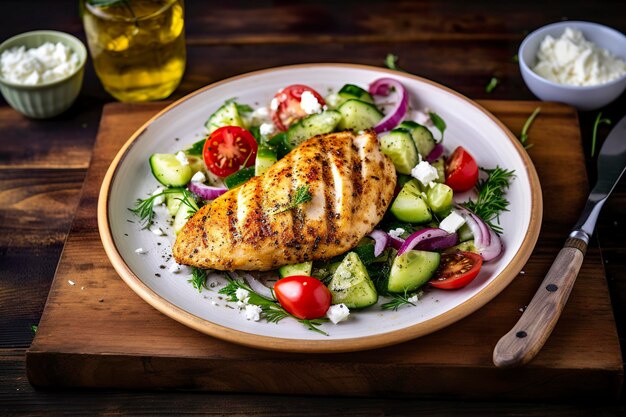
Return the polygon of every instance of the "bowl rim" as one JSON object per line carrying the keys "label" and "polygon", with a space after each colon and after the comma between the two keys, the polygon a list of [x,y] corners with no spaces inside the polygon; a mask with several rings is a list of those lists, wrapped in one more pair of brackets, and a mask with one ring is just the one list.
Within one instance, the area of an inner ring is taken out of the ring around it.
{"label": "bowl rim", "polygon": [[[42,88],[58,85],[73,77],[84,69],[88,56],[86,47],[82,41],[74,35],[64,32],[52,30],[35,30],[18,34],[7,39],[0,44],[0,55],[6,50],[8,50],[8,44],[16,40],[37,35],[52,35],[71,40],[78,45],[80,51],[76,51],[80,59],[79,64],[76,70],[62,78],[34,85],[28,85],[16,83],[6,80],[2,75],[2,71],[0,71],[0,84],[23,90],[36,90]],[[74,50],[74,46],[63,42],[65,45]],[[16,47],[20,45],[15,45]]]}
{"label": "bowl rim", "polygon": [[[590,91],[595,89],[613,86],[622,82],[626,79],[626,72],[617,78],[606,83],[584,86],[571,85],[567,84],[562,84],[546,79],[535,72],[526,62],[523,58],[523,51],[527,46],[530,40],[543,34],[551,29],[566,27],[570,25],[586,26],[590,26],[603,29],[612,32],[619,37],[623,38],[624,43],[626,43],[626,35],[623,33],[611,27],[599,23],[587,21],[575,20],[566,20],[545,25],[538,28],[529,33],[523,40],[518,49],[518,59],[520,68],[523,74],[525,71],[530,77],[551,86],[573,91]],[[619,58],[626,61],[626,57],[616,56]]]}

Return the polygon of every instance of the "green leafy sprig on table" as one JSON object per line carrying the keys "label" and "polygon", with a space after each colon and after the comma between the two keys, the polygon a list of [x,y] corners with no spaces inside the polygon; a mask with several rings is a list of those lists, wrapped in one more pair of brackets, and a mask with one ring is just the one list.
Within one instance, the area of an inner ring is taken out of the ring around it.
{"label": "green leafy sprig on table", "polygon": [[591,153],[591,157],[594,157],[597,139],[597,131],[600,124],[605,124],[609,125],[612,123],[610,119],[606,118],[602,118],[602,112],[599,112],[594,123],[592,134]]}
{"label": "green leafy sprig on table", "polygon": [[267,321],[271,323],[276,323],[285,318],[290,317],[299,322],[312,331],[328,336],[329,335],[318,327],[328,320],[324,319],[314,319],[310,320],[297,318],[289,313],[275,300],[270,299],[263,296],[254,291],[251,287],[242,280],[236,279],[230,276],[225,276],[228,282],[226,286],[220,289],[219,293],[227,296],[229,301],[234,302],[238,301],[236,294],[237,289],[243,289],[249,292],[247,303],[260,307],[262,311],[263,317]]}
{"label": "green leafy sprig on table", "polygon": [[499,83],[499,79],[495,77],[492,77],[487,85],[486,84],[485,90],[487,93],[491,93],[497,87]]}
{"label": "green leafy sprig on table", "polygon": [[511,180],[514,176],[514,170],[506,170],[497,166],[493,169],[487,169],[481,168],[479,169],[487,174],[487,178],[479,181],[476,186],[478,193],[477,201],[469,200],[462,205],[473,212],[492,228],[496,233],[500,234],[504,231],[499,224],[494,224],[494,220],[499,223],[499,215],[504,211],[508,211],[509,201],[504,197],[505,191],[509,188]]}
{"label": "green leafy sprig on table", "polygon": [[539,113],[541,109],[540,107],[537,107],[531,114],[528,118],[523,126],[522,130],[520,134],[520,141],[526,150],[530,148],[534,145],[532,144],[527,144],[528,136],[528,131],[531,125]]}
{"label": "green leafy sprig on table", "polygon": [[276,214],[291,210],[295,208],[299,205],[312,200],[312,195],[309,190],[309,186],[308,185],[297,188],[295,194],[291,196],[290,201],[281,207],[279,207],[274,211],[270,214]]}
{"label": "green leafy sprig on table", "polygon": [[397,66],[398,56],[391,53],[388,53],[385,59],[385,64],[387,68],[398,71],[406,72],[406,71]]}
{"label": "green leafy sprig on table", "polygon": [[197,209],[190,201],[193,197],[191,192],[185,188],[179,187],[166,189],[145,199],[138,199],[134,208],[129,208],[130,211],[139,217],[144,229],[148,228],[152,225],[154,217],[154,202],[157,198],[165,196],[169,194],[181,193],[183,197],[178,199],[181,203],[186,205],[191,209],[190,214],[196,213]]}

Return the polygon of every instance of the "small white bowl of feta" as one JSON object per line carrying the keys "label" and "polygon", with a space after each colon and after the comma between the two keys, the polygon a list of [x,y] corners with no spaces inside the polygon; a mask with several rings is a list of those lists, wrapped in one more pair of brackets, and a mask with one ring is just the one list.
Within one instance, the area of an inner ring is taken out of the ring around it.
{"label": "small white bowl of feta", "polygon": [[73,36],[62,32],[42,30],[24,33],[8,39],[0,45],[0,90],[5,99],[11,107],[29,117],[40,119],[53,117],[62,113],[72,105],[81,90],[87,53],[85,46],[80,40]]}
{"label": "small white bowl of feta", "polygon": [[520,46],[518,55],[521,74],[528,88],[541,100],[566,103],[585,111],[598,109],[610,103],[620,96],[626,88],[626,36],[620,32],[609,27],[595,23],[578,21],[564,21],[545,26],[534,31],[527,36]]}

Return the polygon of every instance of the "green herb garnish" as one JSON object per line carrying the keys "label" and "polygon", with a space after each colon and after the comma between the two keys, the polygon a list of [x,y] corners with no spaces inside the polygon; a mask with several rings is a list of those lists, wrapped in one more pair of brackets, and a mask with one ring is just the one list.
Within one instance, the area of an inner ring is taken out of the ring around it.
{"label": "green herb garnish", "polygon": [[505,191],[509,188],[511,180],[514,176],[514,170],[507,170],[497,167],[493,169],[479,168],[489,176],[485,180],[480,180],[476,186],[478,193],[477,201],[469,200],[461,205],[473,212],[492,228],[496,233],[501,234],[503,231],[502,227],[493,223],[495,219],[499,224],[499,215],[504,211],[508,211],[509,201],[504,197]]}
{"label": "green herb garnish", "polygon": [[208,276],[208,270],[201,269],[193,266],[192,271],[192,278],[188,280],[192,285],[195,288],[200,292],[204,289],[207,289],[206,284]]}
{"label": "green herb garnish", "polygon": [[267,298],[257,293],[247,284],[243,281],[226,276],[228,283],[226,286],[219,290],[219,293],[227,296],[229,301],[233,302],[238,301],[236,294],[237,288],[245,289],[249,294],[247,301],[248,304],[256,305],[261,308],[265,320],[271,323],[276,323],[285,318],[291,317],[302,324],[310,330],[327,336],[329,335],[318,327],[328,320],[324,319],[316,319],[312,320],[300,319],[290,314],[275,300]]}
{"label": "green herb garnish", "polygon": [[206,141],[206,138],[196,142],[189,148],[184,152],[188,154],[191,155],[202,155],[204,146]]}
{"label": "green herb garnish", "polygon": [[519,58],[518,54],[516,54],[511,58],[514,63],[519,63]]}
{"label": "green herb garnish", "polygon": [[610,119],[606,118],[602,118],[602,112],[599,112],[594,123],[593,131],[592,134],[591,153],[591,157],[594,157],[597,138],[597,134],[598,126],[601,124],[605,124],[609,125],[612,123]]}
{"label": "green herb garnish", "polygon": [[270,214],[276,214],[291,210],[295,208],[299,205],[312,200],[312,195],[309,190],[309,186],[308,185],[297,188],[295,194],[291,197],[290,202],[283,206],[284,207],[279,207],[273,212]]}
{"label": "green herb garnish", "polygon": [[395,55],[391,53],[388,53],[385,59],[385,64],[387,68],[398,71],[402,71],[405,72],[405,71],[397,66],[398,56]]}
{"label": "green herb garnish", "polygon": [[30,328],[33,333],[37,333],[38,330],[38,326],[36,325],[31,325]]}
{"label": "green herb garnish", "polygon": [[234,103],[239,114],[245,114],[253,112],[253,108],[250,106],[246,104],[241,104],[236,102],[237,97],[233,97],[229,99],[227,99],[224,103],[224,105],[231,104],[229,103]]}
{"label": "green herb garnish", "polygon": [[540,107],[537,107],[528,118],[523,126],[520,136],[520,141],[526,150],[533,146],[533,144],[525,144],[528,139],[528,131],[535,118],[536,118],[540,111]]}
{"label": "green herb garnish", "polygon": [[434,125],[441,134],[441,135],[440,139],[436,142],[441,143],[442,143],[444,138],[444,131],[446,130],[447,126],[445,122],[438,114],[433,112],[428,112],[429,116]]}
{"label": "green herb garnish", "polygon": [[153,222],[154,214],[153,207],[155,199],[168,194],[179,193],[186,195],[185,193],[191,194],[187,189],[176,187],[178,188],[170,188],[166,189],[159,193],[151,196],[145,199],[138,199],[135,208],[131,209],[132,208],[127,209],[129,210],[139,217],[144,226],[143,228],[145,229],[151,226]]}
{"label": "green herb garnish", "polygon": [[491,93],[497,86],[499,83],[499,79],[495,77],[492,77],[489,82],[486,86],[485,90],[487,93]]}
{"label": "green herb garnish", "polygon": [[389,293],[384,295],[391,297],[393,299],[388,302],[381,305],[382,310],[397,310],[402,307],[410,305],[415,306],[416,304],[409,299],[416,295],[418,296],[422,294],[421,290],[415,293],[410,294],[405,290],[403,294]]}

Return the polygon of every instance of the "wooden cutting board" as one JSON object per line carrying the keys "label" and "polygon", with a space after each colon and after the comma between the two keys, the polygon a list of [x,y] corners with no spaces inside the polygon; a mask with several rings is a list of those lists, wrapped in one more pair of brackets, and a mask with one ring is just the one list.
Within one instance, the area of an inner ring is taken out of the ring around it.
{"label": "wooden cutting board", "polygon": [[106,170],[119,148],[136,129],[166,104],[110,104],[105,107],[97,140],[77,213],[66,243],[35,339],[26,357],[28,378],[36,386],[151,388],[317,395],[402,396],[488,399],[521,399],[550,400],[572,398],[615,398],[622,388],[623,365],[600,252],[596,247],[589,251],[566,309],[552,336],[535,360],[524,368],[511,370],[496,369],[492,363],[492,350],[499,338],[511,328],[535,292],[584,204],[588,187],[576,110],[564,105],[532,102],[481,101],[516,134],[535,107],[541,105],[541,113],[531,128],[529,142],[535,144],[529,151],[542,183],[545,210],[541,236],[532,256],[523,271],[509,287],[479,311],[451,326],[428,336],[380,350],[339,354],[290,354],[256,350],[224,342],[194,331],[159,313],[133,293],[114,271],[102,247],[97,228],[96,207],[99,188]]}

